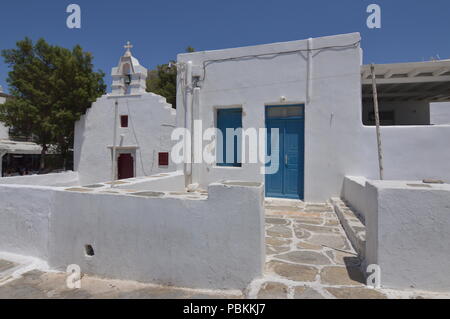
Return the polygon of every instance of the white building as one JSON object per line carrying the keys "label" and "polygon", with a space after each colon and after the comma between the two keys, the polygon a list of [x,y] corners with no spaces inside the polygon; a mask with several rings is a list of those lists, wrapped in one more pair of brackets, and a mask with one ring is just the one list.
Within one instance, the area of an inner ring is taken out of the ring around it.
{"label": "white building", "polygon": [[[371,82],[368,71],[369,66],[361,66],[362,54],[359,33],[232,49],[181,54],[177,57],[179,65],[185,69],[179,76],[187,85],[178,87],[178,125],[190,128],[196,120],[201,120],[204,130],[208,128],[280,128],[280,153],[272,162],[281,167],[276,174],[266,175],[260,173],[262,163],[252,164],[243,158],[225,166],[218,163],[186,165],[190,183],[197,183],[203,186],[222,179],[258,181],[266,183],[266,196],[300,199],[310,202],[323,202],[341,194],[345,175],[362,176],[375,180],[379,176],[377,146],[373,117]],[[382,135],[386,178],[411,180],[437,178],[450,181],[450,154],[445,146],[450,132],[450,126],[430,126],[430,102],[449,100],[450,61],[409,64],[379,65],[375,67],[378,80],[382,124],[391,126],[382,128]],[[239,147],[248,155],[248,141]],[[193,140],[193,150],[198,146],[198,140]],[[193,94],[188,93],[192,80]],[[214,150],[211,146],[208,150],[214,156]]]}
{"label": "white building", "polygon": [[[112,93],[101,96],[75,125],[74,162],[74,167],[79,176],[79,182],[83,185],[111,180],[112,176],[112,162],[113,146],[116,145],[115,179],[123,179],[140,176],[148,176],[163,172],[176,170],[170,159],[169,153],[172,145],[170,135],[175,126],[175,117],[176,111],[166,102],[165,98],[155,94],[146,92],[147,69],[140,65],[138,60],[132,56],[129,44],[124,56],[120,58],[118,66],[112,69]],[[117,114],[115,114],[116,102],[117,104]],[[114,145],[114,135],[117,137]]]}

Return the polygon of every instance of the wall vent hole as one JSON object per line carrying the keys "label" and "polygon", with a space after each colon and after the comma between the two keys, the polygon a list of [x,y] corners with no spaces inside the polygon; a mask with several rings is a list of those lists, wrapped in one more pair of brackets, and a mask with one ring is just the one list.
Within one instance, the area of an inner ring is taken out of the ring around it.
{"label": "wall vent hole", "polygon": [[95,255],[93,247],[90,245],[85,245],[85,252],[86,256],[87,256],[91,257]]}

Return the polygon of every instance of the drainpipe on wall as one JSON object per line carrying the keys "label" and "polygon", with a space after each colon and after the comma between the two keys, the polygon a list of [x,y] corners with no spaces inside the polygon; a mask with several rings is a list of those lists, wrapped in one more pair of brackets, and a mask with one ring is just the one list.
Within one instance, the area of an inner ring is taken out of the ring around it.
{"label": "drainpipe on wall", "polygon": [[185,139],[185,148],[184,146],[185,154],[185,162],[184,166],[185,170],[185,185],[186,187],[191,184],[192,174],[192,96],[193,92],[192,83],[192,61],[188,61],[186,65],[186,76],[185,99],[185,127],[189,133],[190,139],[191,140]]}
{"label": "drainpipe on wall", "polygon": [[[198,179],[195,174],[195,166],[193,165],[197,160],[196,156],[201,154],[202,156],[203,148],[202,150],[203,144],[203,139],[202,141],[203,134],[203,130],[202,126],[196,125],[200,127],[196,127],[194,126],[192,138],[192,163],[191,184],[194,184],[198,182]],[[192,115],[194,124],[196,119],[200,119],[200,87],[194,87],[193,92]]]}
{"label": "drainpipe on wall", "polygon": [[118,113],[118,102],[116,99],[114,109],[114,120],[113,135],[112,156],[112,165],[111,188],[114,188],[115,184],[116,176],[116,166],[117,168],[116,159],[116,145],[117,133]]}
{"label": "drainpipe on wall", "polygon": [[312,82],[313,64],[312,62],[313,58],[313,39],[309,38],[307,42],[307,54],[308,58],[307,67],[307,85],[306,100],[307,104],[309,104],[311,100],[313,86],[312,88]]}

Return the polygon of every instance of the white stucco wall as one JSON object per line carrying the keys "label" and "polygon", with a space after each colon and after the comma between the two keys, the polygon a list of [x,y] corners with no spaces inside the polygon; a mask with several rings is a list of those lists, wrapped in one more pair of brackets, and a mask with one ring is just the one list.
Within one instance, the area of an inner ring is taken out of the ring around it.
{"label": "white stucco wall", "polygon": [[[214,114],[217,107],[239,106],[243,108],[243,128],[265,128],[265,105],[272,105],[306,103],[305,120],[305,200],[312,202],[322,202],[340,194],[344,175],[368,175],[369,169],[364,162],[365,155],[361,108],[361,51],[359,47],[342,49],[315,51],[312,60],[312,87],[310,104],[306,102],[308,62],[306,58],[306,52],[287,54],[267,58],[236,60],[210,64],[206,70],[206,80],[199,83],[201,87],[199,101],[200,106],[194,109],[194,119],[203,119],[204,129],[215,126]],[[177,57],[179,62],[193,61],[194,73],[203,78],[203,61],[269,53],[283,52],[308,48],[305,40],[233,49],[182,54]],[[193,172],[193,182],[205,184],[226,178],[264,182],[264,176],[260,174],[260,164],[244,164],[242,168],[223,168],[212,165],[195,165]],[[360,34],[355,33],[343,35],[313,39],[313,48],[350,45],[360,41]],[[178,97],[178,125],[184,126],[184,111],[183,98],[179,88]],[[279,102],[282,95],[287,99],[284,103]]]}
{"label": "white stucco wall", "polygon": [[446,124],[450,125],[450,102],[443,102],[441,103],[431,103],[430,108],[431,125],[432,124],[439,125]]}
{"label": "white stucco wall", "polygon": [[[118,152],[132,153],[134,157],[135,171],[135,176],[149,176],[157,173],[175,171],[176,167],[172,163],[167,167],[158,167],[158,152],[170,152],[172,145],[170,135],[175,126],[175,112],[163,97],[150,93],[144,93],[140,95],[114,96],[104,96],[98,99],[75,126],[74,157],[74,169],[79,172],[80,183],[84,185],[104,181],[111,180],[112,151],[110,147],[113,145],[114,104],[117,99],[119,105],[117,139],[117,146],[133,147],[129,150],[118,150]],[[128,128],[120,128],[120,115],[129,115]],[[121,144],[121,135],[124,136]]]}
{"label": "white stucco wall", "polygon": [[[385,180],[412,180],[437,179],[450,182],[450,152],[448,152],[448,137],[450,134],[450,125],[441,125],[437,126],[413,126],[381,127],[381,131],[383,155]],[[370,173],[362,176],[372,179],[379,179],[377,144],[376,140],[374,127],[364,127],[366,155],[364,161]]]}
{"label": "white stucco wall", "polygon": [[51,188],[35,186],[0,185],[0,251],[34,257],[44,260],[48,260],[49,256],[48,246],[49,240],[49,233],[51,213],[53,203],[54,193]]}
{"label": "white stucco wall", "polygon": [[175,171],[177,172],[164,173],[163,176],[153,176],[140,178],[133,180],[126,180],[129,184],[114,186],[118,189],[129,189],[138,190],[153,191],[162,192],[166,191],[177,192],[185,192],[185,177],[183,171]]}
{"label": "white stucco wall", "polygon": [[381,271],[381,285],[390,288],[412,288],[436,291],[450,291],[450,248],[448,244],[450,240],[450,185],[432,185],[419,187],[407,186],[421,184],[416,182],[374,181],[367,184],[368,209],[366,215],[366,264],[379,264]]}
{"label": "white stucco wall", "polygon": [[352,208],[353,208],[363,217],[367,209],[366,188],[367,179],[363,177],[346,176],[344,180],[342,196]]}
{"label": "white stucco wall", "polygon": [[67,171],[68,172],[57,173],[38,175],[20,176],[14,177],[6,177],[0,178],[0,184],[9,184],[24,185],[47,186],[53,186],[57,187],[62,186],[72,186],[79,185],[78,174],[77,172]]}
{"label": "white stucco wall", "polygon": [[[187,193],[185,197],[158,196],[154,197],[136,196],[126,193],[118,194],[77,192],[76,188],[69,191],[58,188],[45,188],[33,186],[0,185],[0,252],[38,257],[48,262],[52,269],[65,271],[69,264],[79,264],[83,272],[111,278],[126,279],[170,285],[200,288],[220,288],[243,289],[255,278],[262,275],[265,260],[263,190],[262,184],[250,185],[231,183],[209,185],[207,200],[197,196],[192,200]],[[91,257],[85,255],[85,245],[92,245],[95,255]]]}

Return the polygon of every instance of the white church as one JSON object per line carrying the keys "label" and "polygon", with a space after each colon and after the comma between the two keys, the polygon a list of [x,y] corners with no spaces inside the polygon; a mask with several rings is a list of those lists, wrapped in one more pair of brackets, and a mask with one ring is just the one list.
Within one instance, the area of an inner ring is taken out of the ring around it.
{"label": "white church", "polygon": [[112,93],[105,95],[98,99],[80,120],[75,124],[74,159],[74,168],[79,174],[80,184],[85,185],[115,179],[121,180],[141,176],[149,176],[164,172],[175,171],[176,167],[171,163],[169,154],[172,146],[170,136],[172,131],[176,126],[176,111],[166,102],[165,98],[152,93],[146,93],[146,81],[148,72],[131,53],[132,46],[128,43],[125,54],[120,58],[118,66],[112,69]]}

